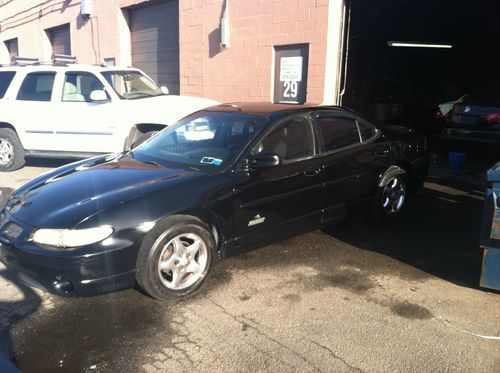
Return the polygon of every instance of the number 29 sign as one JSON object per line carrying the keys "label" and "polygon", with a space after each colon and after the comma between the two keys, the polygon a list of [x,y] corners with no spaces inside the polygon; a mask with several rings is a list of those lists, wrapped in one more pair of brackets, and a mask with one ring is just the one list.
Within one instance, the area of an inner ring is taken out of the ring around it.
{"label": "number 29 sign", "polygon": [[302,45],[298,46],[292,46],[276,47],[275,85],[274,102],[281,103],[303,104],[306,100],[307,74],[307,54],[308,50],[307,45]]}

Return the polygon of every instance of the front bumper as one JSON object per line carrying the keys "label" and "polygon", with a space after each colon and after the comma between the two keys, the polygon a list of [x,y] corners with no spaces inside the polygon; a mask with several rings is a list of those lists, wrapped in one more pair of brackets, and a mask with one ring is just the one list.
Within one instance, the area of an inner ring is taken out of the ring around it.
{"label": "front bumper", "polygon": [[[20,274],[19,278],[29,285],[40,288],[50,293],[66,296],[91,296],[133,287],[135,283],[136,262],[141,240],[143,235],[135,229],[128,229],[116,233],[106,240],[99,243],[71,250],[54,250],[42,248],[26,241],[24,234],[14,240],[11,240],[0,234],[0,261]],[[23,232],[32,229],[9,215],[8,219],[23,227]]]}

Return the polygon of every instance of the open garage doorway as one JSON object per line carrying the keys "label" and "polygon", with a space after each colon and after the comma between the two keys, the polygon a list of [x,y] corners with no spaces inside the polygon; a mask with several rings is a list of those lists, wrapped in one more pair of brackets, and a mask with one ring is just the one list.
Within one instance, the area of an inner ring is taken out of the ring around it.
{"label": "open garage doorway", "polygon": [[[382,0],[378,1],[348,0],[350,11],[349,31],[344,56],[345,71],[343,77],[344,92],[342,96],[342,103],[381,122],[408,125],[421,129],[432,129],[437,105],[454,100],[474,91],[487,89],[499,91],[500,87],[500,29],[499,24],[500,0]],[[439,44],[441,48],[390,46],[389,42]]]}

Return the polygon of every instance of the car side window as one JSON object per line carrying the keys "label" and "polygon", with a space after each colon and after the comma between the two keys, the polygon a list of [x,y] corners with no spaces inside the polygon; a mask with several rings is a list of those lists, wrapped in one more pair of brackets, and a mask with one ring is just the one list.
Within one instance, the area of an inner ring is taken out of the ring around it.
{"label": "car side window", "polygon": [[366,142],[372,139],[377,136],[378,132],[375,126],[373,125],[369,122],[361,118],[357,118],[356,122],[357,122],[362,141],[362,142]]}
{"label": "car side window", "polygon": [[264,137],[254,148],[252,152],[254,154],[265,151],[276,152],[285,163],[314,155],[314,137],[312,127],[310,121],[304,116],[299,116],[285,121],[279,125]]}
{"label": "car side window", "polygon": [[320,132],[323,144],[323,148],[325,152],[337,150],[343,148],[361,143],[360,135],[355,120],[350,118],[324,114],[319,114],[316,119],[316,123]]}
{"label": "car side window", "polygon": [[62,101],[67,102],[90,102],[90,96],[92,91],[97,90],[104,90],[104,86],[95,75],[89,73],[77,72],[65,73],[65,79],[63,89],[62,97]]}
{"label": "car side window", "polygon": [[1,100],[4,96],[14,77],[16,73],[13,71],[4,71],[0,72],[0,98]]}
{"label": "car side window", "polygon": [[34,101],[50,101],[51,99],[53,86],[54,82],[55,74],[54,72],[35,72],[27,75],[24,79],[17,96],[17,100]]}

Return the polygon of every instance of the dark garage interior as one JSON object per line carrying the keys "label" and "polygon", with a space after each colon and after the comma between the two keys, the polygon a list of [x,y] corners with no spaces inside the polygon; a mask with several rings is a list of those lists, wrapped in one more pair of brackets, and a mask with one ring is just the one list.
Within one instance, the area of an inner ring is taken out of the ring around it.
{"label": "dark garage interior", "polygon": [[[500,76],[498,65],[500,58],[500,29],[499,24],[500,4],[499,0],[382,0],[378,1],[350,0],[350,13],[349,43],[343,56],[347,67],[344,76],[345,91],[342,103],[383,123],[410,125],[420,129],[432,130],[437,105],[457,99],[465,94],[479,90],[490,89],[497,90],[500,85]],[[389,41],[451,45],[451,48],[393,47],[388,46]]]}

